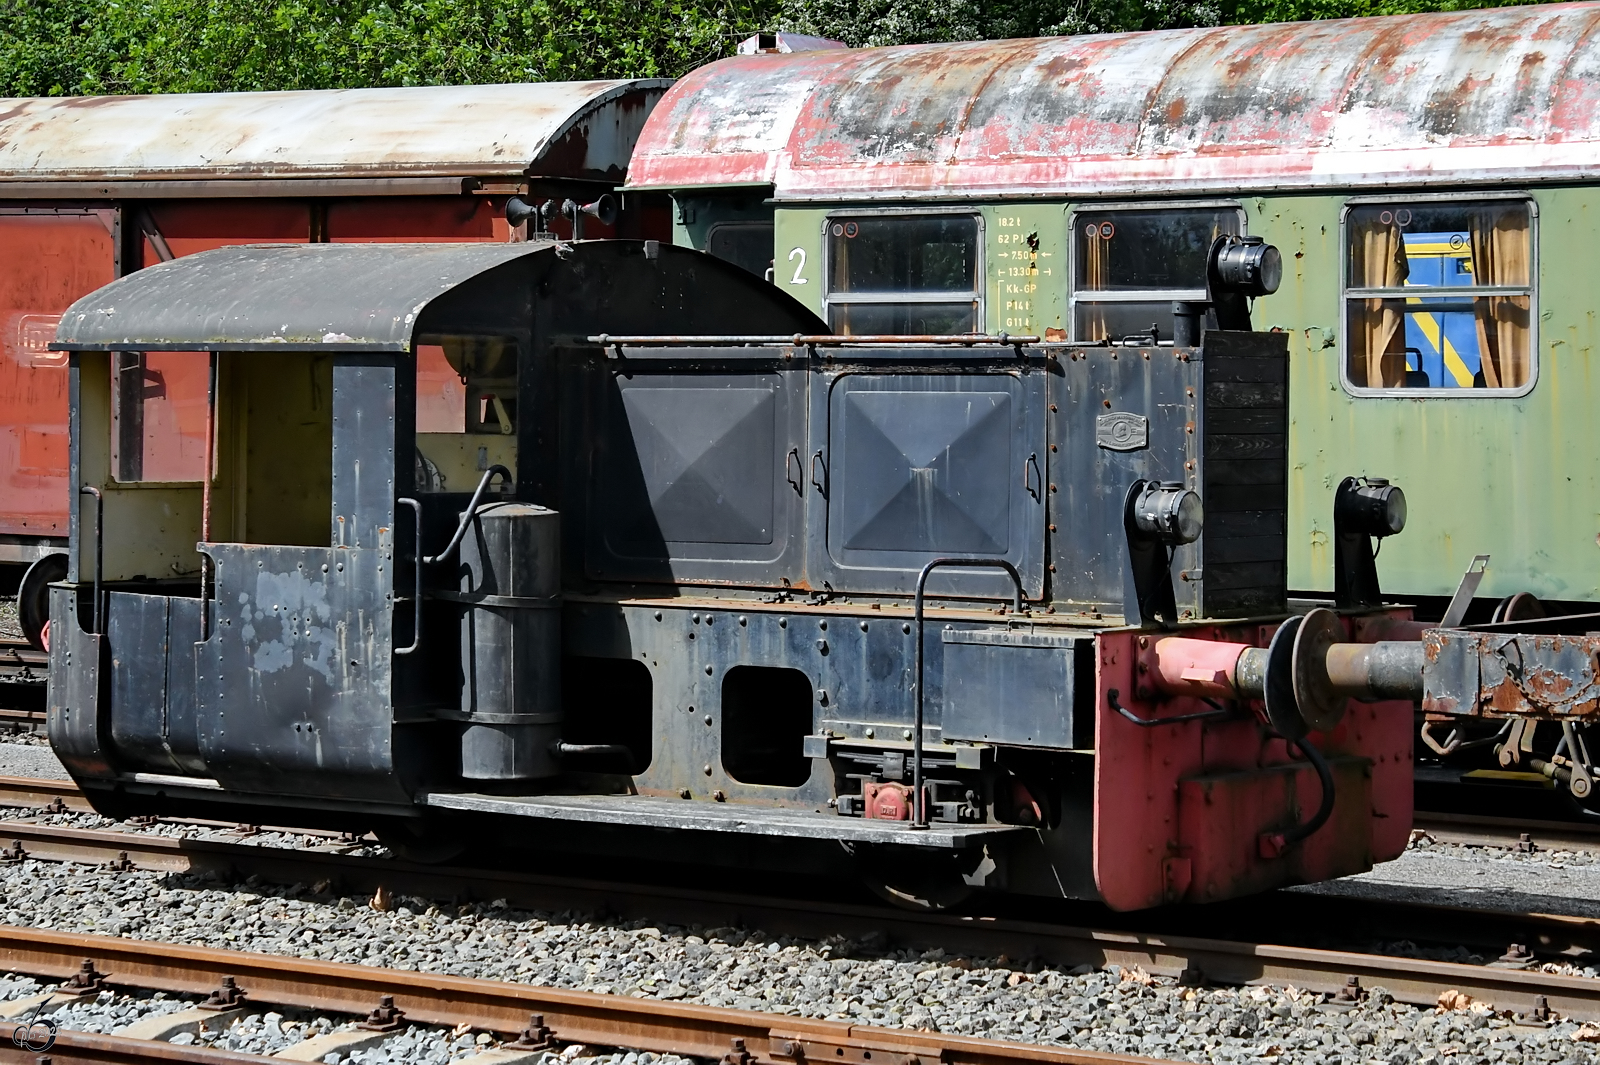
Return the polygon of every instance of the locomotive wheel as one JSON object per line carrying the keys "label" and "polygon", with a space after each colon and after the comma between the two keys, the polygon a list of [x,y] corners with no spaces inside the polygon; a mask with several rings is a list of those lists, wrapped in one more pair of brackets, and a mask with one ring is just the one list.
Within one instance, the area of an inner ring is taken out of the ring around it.
{"label": "locomotive wheel", "polygon": [[429,819],[413,820],[391,820],[375,826],[373,830],[379,841],[397,857],[402,860],[420,864],[442,864],[458,858],[467,851],[470,841],[460,827]]}
{"label": "locomotive wheel", "polygon": [[19,620],[25,638],[34,649],[42,651],[47,650],[44,632],[49,620],[49,584],[65,580],[68,570],[67,555],[51,554],[36,560],[25,573],[19,586],[18,601]]}
{"label": "locomotive wheel", "polygon": [[855,859],[864,883],[873,893],[898,908],[916,912],[938,912],[956,907],[971,897],[975,889],[964,880],[963,855],[941,853],[925,854],[907,848],[847,844],[843,846]]}

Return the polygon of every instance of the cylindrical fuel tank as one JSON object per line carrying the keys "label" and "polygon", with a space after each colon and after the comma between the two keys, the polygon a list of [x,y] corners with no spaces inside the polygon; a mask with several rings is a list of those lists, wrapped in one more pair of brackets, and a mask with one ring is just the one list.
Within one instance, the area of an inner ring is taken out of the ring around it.
{"label": "cylindrical fuel tank", "polygon": [[480,507],[461,546],[462,661],[461,708],[464,720],[461,742],[461,775],[465,780],[488,781],[526,780],[555,775],[561,770],[550,747],[561,735],[560,634],[559,588],[560,568],[559,513],[533,505],[510,502]]}

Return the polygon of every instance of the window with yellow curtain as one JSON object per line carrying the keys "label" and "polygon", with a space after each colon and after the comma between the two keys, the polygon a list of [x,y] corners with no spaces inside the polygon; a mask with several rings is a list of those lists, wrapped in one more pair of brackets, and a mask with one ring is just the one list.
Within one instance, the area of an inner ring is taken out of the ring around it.
{"label": "window with yellow curtain", "polygon": [[827,317],[834,332],[843,335],[945,335],[980,332],[982,325],[979,252],[982,242],[979,216],[965,213],[830,216],[827,222]]}
{"label": "window with yellow curtain", "polygon": [[1423,201],[1352,205],[1345,219],[1346,382],[1353,388],[1409,391],[1522,390],[1533,380],[1533,211],[1525,199],[1499,199],[1476,202]]}

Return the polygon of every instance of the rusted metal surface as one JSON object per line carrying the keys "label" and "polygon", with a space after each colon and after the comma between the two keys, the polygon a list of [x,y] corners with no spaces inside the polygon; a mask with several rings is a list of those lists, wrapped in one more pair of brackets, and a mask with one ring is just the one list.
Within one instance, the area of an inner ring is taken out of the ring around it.
{"label": "rusted metal surface", "polygon": [[1536,170],[1546,180],[1592,176],[1600,167],[1600,4],[1581,3],[1453,13],[1123,34],[737,57],[704,67],[681,80],[645,126],[629,177],[633,188],[771,184],[779,199],[892,198],[985,192],[1115,195],[1156,191],[1383,186],[1400,180],[1512,182]]}
{"label": "rusted metal surface", "polygon": [[75,299],[111,281],[114,275],[117,212],[106,210],[0,211],[0,486],[0,535],[65,537],[68,524],[68,356],[49,349],[59,317]]}
{"label": "rusted metal surface", "polygon": [[111,97],[25,98],[0,101],[0,197],[6,182],[57,180],[96,181],[229,178],[472,177],[550,175],[620,180],[643,122],[670,82],[650,80]]}
{"label": "rusted metal surface", "polygon": [[38,778],[0,777],[0,806],[46,807],[56,803],[62,804],[62,808],[83,812],[92,811],[92,807],[75,783],[69,780],[58,781]]}
{"label": "rusted metal surface", "polygon": [[1425,693],[1422,702],[1424,712],[1450,715],[1525,716],[1556,719],[1591,718],[1600,713],[1600,637],[1584,635],[1550,635],[1432,629],[1423,637]]}

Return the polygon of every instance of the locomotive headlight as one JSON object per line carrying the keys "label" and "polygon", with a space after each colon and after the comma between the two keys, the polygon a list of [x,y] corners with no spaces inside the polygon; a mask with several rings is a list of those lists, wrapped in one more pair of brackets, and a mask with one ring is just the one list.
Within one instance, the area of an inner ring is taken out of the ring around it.
{"label": "locomotive headlight", "polygon": [[1179,482],[1152,482],[1147,482],[1134,503],[1133,512],[1134,526],[1142,533],[1173,545],[1189,544],[1198,539],[1203,529],[1203,506],[1199,495]]}
{"label": "locomotive headlight", "polygon": [[1335,523],[1354,532],[1380,538],[1401,532],[1406,524],[1407,508],[1404,492],[1384,478],[1346,478],[1340,485],[1335,498]]}
{"label": "locomotive headlight", "polygon": [[1277,247],[1265,243],[1262,237],[1251,236],[1238,238],[1227,243],[1218,252],[1216,264],[1217,275],[1226,286],[1246,296],[1260,296],[1273,294],[1279,288],[1282,278],[1282,257]]}

